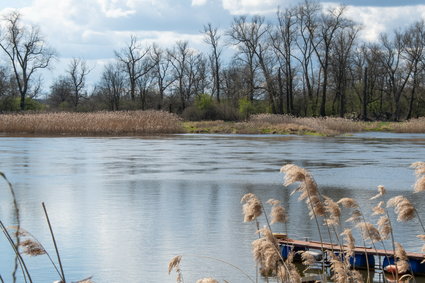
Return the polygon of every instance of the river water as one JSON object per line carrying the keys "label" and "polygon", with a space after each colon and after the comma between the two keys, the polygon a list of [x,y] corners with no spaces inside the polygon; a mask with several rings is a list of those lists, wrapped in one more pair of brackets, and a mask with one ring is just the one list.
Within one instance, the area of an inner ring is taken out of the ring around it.
{"label": "river water", "polygon": [[[33,234],[45,247],[55,260],[55,253],[41,204],[45,203],[53,226],[67,281],[76,281],[92,275],[95,282],[175,282],[175,273],[168,274],[168,261],[176,255],[183,255],[181,266],[185,282],[193,282],[206,276],[231,282],[249,282],[244,273],[255,279],[256,273],[251,254],[251,242],[257,238],[255,223],[243,223],[240,200],[245,193],[252,192],[265,202],[270,198],[281,199],[289,214],[288,232],[290,237],[318,239],[318,233],[314,222],[309,219],[305,204],[298,201],[296,195],[290,196],[291,188],[283,188],[280,167],[288,163],[294,163],[311,171],[322,193],[337,200],[342,197],[355,197],[365,211],[369,211],[376,202],[368,200],[376,193],[376,185],[384,185],[388,191],[388,197],[403,194],[411,200],[419,211],[425,216],[425,195],[411,193],[415,177],[409,165],[416,161],[425,161],[425,135],[377,133],[367,133],[341,137],[218,135],[183,135],[135,138],[48,138],[0,137],[0,171],[4,172],[13,185],[18,203],[22,227]],[[24,256],[34,282],[51,282],[60,279],[46,256],[30,257]],[[394,220],[396,238],[408,251],[420,251],[422,244],[414,237],[422,231],[415,219],[407,223],[398,223]],[[0,218],[6,226],[17,224],[7,183],[0,181]],[[13,253],[5,238],[0,237],[0,274],[6,282],[12,282]],[[283,232],[283,226],[276,224],[271,227],[277,232]],[[23,281],[18,272],[18,283]],[[260,218],[261,225],[266,223]]]}

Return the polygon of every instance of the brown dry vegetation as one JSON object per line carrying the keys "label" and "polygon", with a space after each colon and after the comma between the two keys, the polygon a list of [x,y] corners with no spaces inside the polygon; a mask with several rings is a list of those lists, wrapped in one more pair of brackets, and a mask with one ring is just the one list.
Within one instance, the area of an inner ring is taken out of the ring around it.
{"label": "brown dry vegetation", "polygon": [[8,114],[0,115],[0,132],[5,134],[30,135],[82,135],[86,136],[121,135],[138,135],[179,133],[183,132],[181,120],[177,115],[166,112],[149,110],[150,111],[131,111],[109,112],[77,113],[62,112],[58,113],[13,114]]}
{"label": "brown dry vegetation", "polygon": [[404,122],[369,122],[355,121],[348,119],[330,117],[320,118],[307,117],[303,118],[287,115],[265,114],[252,115],[249,120],[240,122],[226,122],[221,120],[213,121],[184,122],[177,115],[161,111],[147,110],[149,111],[128,111],[106,112],[76,113],[67,112],[51,113],[29,113],[7,114],[0,115],[0,133],[7,135],[34,135],[109,136],[162,134],[185,133],[206,133],[237,134],[298,134],[303,135],[308,134],[329,136],[366,131],[380,131],[406,133],[425,133],[425,118],[412,119]]}
{"label": "brown dry vegetation", "polygon": [[349,133],[372,131],[378,131],[404,133],[425,133],[425,118],[412,119],[404,122],[370,122],[356,121],[348,119],[331,117],[326,117],[322,118],[318,117],[295,117],[288,115],[264,114],[252,115],[249,120],[242,122],[209,121],[189,122],[185,122],[185,131],[193,133],[211,133],[254,134],[313,134],[331,136]]}

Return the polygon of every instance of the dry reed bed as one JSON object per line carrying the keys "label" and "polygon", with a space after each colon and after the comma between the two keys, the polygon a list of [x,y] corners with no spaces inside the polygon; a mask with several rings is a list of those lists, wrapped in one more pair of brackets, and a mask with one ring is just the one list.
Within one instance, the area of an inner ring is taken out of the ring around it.
{"label": "dry reed bed", "polygon": [[288,115],[260,114],[251,117],[248,123],[258,127],[267,127],[279,125],[283,128],[284,125],[285,127],[292,132],[296,131],[303,132],[312,132],[327,135],[334,135],[346,133],[359,132],[363,130],[366,125],[362,122],[352,121],[352,120],[341,118],[328,117],[320,118],[311,117],[301,118]]}
{"label": "dry reed bed", "polygon": [[179,133],[183,132],[181,120],[177,115],[161,111],[147,110],[149,111],[130,111],[108,112],[80,113],[71,113],[67,112],[53,113],[17,114],[8,114],[0,115],[0,132],[9,134],[60,135],[82,135],[86,136],[95,135],[133,135],[164,134]]}

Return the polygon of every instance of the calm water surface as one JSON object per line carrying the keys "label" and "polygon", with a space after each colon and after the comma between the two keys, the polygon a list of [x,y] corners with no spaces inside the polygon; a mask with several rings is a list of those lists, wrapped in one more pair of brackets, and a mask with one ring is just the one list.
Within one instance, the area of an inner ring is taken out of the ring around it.
{"label": "calm water surface", "polygon": [[[254,224],[242,222],[240,199],[245,193],[254,192],[264,201],[273,198],[282,200],[290,215],[289,233],[290,237],[319,239],[315,223],[309,220],[305,204],[297,201],[297,196],[290,196],[291,188],[284,188],[279,170],[283,164],[292,163],[305,167],[313,173],[322,193],[337,199],[344,197],[355,197],[366,212],[377,202],[367,200],[376,193],[376,185],[385,185],[391,196],[405,194],[425,216],[424,194],[411,194],[411,187],[415,180],[410,164],[416,161],[425,161],[425,135],[387,134],[368,133],[345,137],[253,136],[186,135],[148,138],[26,138],[0,137],[0,171],[4,172],[14,185],[19,204],[22,226],[38,238],[54,256],[54,251],[41,205],[44,201],[48,209],[60,250],[67,280],[75,281],[92,275],[95,282],[175,282],[175,274],[168,275],[167,269],[168,261],[176,255],[183,254],[182,269],[185,282],[194,282],[198,279],[210,276],[231,282],[247,282],[243,275],[234,268],[208,257],[216,258],[236,265],[255,278],[255,265],[251,257],[250,244],[256,237]],[[50,282],[59,279],[45,256],[26,258],[34,282]],[[421,232],[415,219],[411,223],[396,224],[394,237],[410,251],[419,251],[421,246],[414,236]],[[0,217],[6,226],[15,224],[10,195],[3,180],[0,186]],[[12,252],[4,239],[0,241],[0,273],[7,282],[11,282]],[[283,227],[275,224],[274,231],[283,231]]]}

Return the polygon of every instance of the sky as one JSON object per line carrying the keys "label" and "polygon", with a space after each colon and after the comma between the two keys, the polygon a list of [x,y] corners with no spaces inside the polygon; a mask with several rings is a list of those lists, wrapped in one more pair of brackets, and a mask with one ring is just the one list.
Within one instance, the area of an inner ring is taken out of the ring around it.
{"label": "sky", "polygon": [[[206,48],[201,31],[206,23],[210,23],[214,26],[224,30],[229,27],[234,16],[243,15],[259,14],[272,18],[278,6],[284,8],[296,5],[302,0],[7,0],[0,2],[0,15],[5,15],[16,9],[23,15],[23,20],[27,23],[38,25],[47,41],[58,52],[58,59],[55,63],[55,67],[50,75],[50,80],[55,75],[64,74],[65,69],[71,58],[79,58],[86,59],[93,71],[89,79],[93,81],[98,78],[105,63],[110,61],[114,56],[114,50],[120,50],[129,42],[130,36],[134,35],[145,44],[154,42],[163,47],[172,47],[177,40],[185,40],[189,41],[190,46],[201,50]],[[325,2],[321,1],[324,7],[341,3],[348,6],[346,16],[364,25],[361,36],[363,40],[374,41],[381,32],[390,31],[398,27],[402,28],[420,19],[425,19],[425,0],[414,0],[410,1],[396,0],[362,0],[335,2],[329,0]]]}

